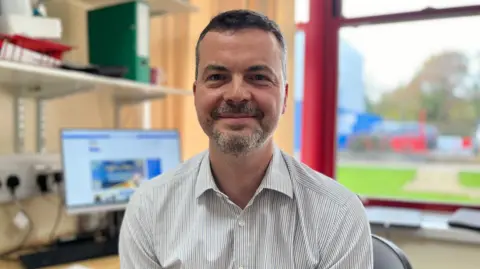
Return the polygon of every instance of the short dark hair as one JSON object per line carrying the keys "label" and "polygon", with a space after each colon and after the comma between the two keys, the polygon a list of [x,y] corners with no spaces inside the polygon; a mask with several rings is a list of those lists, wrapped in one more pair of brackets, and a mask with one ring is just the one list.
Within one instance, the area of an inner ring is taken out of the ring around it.
{"label": "short dark hair", "polygon": [[196,63],[195,72],[195,80],[198,76],[199,56],[199,45],[208,32],[217,31],[217,32],[230,31],[249,29],[259,29],[273,34],[277,40],[282,50],[282,70],[285,81],[286,79],[286,58],[287,50],[284,37],[278,25],[272,20],[271,20],[266,16],[257,12],[249,10],[231,10],[219,14],[213,18],[211,20],[201,33],[198,39],[195,50]]}

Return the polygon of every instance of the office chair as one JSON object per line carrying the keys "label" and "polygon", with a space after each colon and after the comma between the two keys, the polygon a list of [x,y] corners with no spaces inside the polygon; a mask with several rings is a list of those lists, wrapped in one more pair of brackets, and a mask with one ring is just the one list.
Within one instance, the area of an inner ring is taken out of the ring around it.
{"label": "office chair", "polygon": [[374,260],[374,269],[413,269],[407,257],[403,251],[393,243],[383,238],[376,235],[372,235],[373,252]]}

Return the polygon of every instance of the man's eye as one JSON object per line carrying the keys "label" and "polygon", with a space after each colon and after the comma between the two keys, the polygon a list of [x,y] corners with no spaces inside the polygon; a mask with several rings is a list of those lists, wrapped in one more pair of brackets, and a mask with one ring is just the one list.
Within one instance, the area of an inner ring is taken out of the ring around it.
{"label": "man's eye", "polygon": [[259,74],[255,74],[257,75],[253,75],[252,78],[254,80],[260,81],[265,80],[267,80],[267,77],[263,75]]}
{"label": "man's eye", "polygon": [[214,74],[207,77],[208,82],[209,81],[216,81],[224,79],[224,76],[219,74]]}

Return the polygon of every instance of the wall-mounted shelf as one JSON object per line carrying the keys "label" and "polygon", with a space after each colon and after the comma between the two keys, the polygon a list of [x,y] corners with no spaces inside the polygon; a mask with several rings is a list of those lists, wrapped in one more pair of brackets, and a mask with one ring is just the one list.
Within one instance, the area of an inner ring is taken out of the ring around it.
{"label": "wall-mounted shelf", "polygon": [[43,129],[42,122],[43,116],[42,101],[49,100],[92,90],[106,90],[110,92],[115,106],[115,126],[119,127],[119,120],[120,108],[124,105],[140,103],[149,100],[162,98],[168,95],[192,95],[192,91],[175,89],[131,81],[126,79],[105,77],[81,72],[31,65],[8,61],[0,60],[0,90],[4,91],[14,97],[14,121],[16,125],[14,129],[15,149],[17,152],[21,151],[23,144],[23,123],[22,125],[23,118],[21,108],[21,98],[26,98],[35,99],[37,106],[37,149],[39,152],[43,148],[42,135]]}
{"label": "wall-mounted shelf", "polygon": [[94,89],[98,87],[111,89],[113,97],[126,103],[133,103],[140,102],[152,99],[162,98],[169,94],[182,95],[191,95],[192,91],[175,89],[159,86],[136,82],[125,79],[105,77],[81,72],[46,67],[36,66],[14,62],[0,60],[0,83],[2,90],[6,91],[14,96],[21,98],[30,98],[46,100],[65,96]]}
{"label": "wall-mounted shelf", "polygon": [[93,81],[89,81],[89,75],[70,71],[65,71],[58,69],[36,66],[8,61],[0,60],[0,82],[1,90],[5,91],[14,96],[20,98],[49,99],[65,96],[88,90],[93,89],[95,85]]}
{"label": "wall-mounted shelf", "polygon": [[[150,12],[152,16],[167,14],[178,13],[184,13],[193,12],[199,9],[185,0],[145,0],[150,7]],[[133,0],[76,0],[77,2],[81,2],[86,5],[87,9],[94,9],[111,5],[121,4],[122,3],[130,2]]]}

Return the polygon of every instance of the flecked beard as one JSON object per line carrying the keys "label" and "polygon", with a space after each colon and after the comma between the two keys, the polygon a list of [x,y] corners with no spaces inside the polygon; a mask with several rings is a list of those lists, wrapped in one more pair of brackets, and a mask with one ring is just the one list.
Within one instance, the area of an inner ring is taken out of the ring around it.
{"label": "flecked beard", "polygon": [[229,134],[221,132],[214,130],[211,137],[222,153],[232,155],[236,157],[243,156],[256,149],[259,148],[264,144],[268,137],[265,132],[260,129],[255,129],[252,134],[248,135],[234,134]]}

